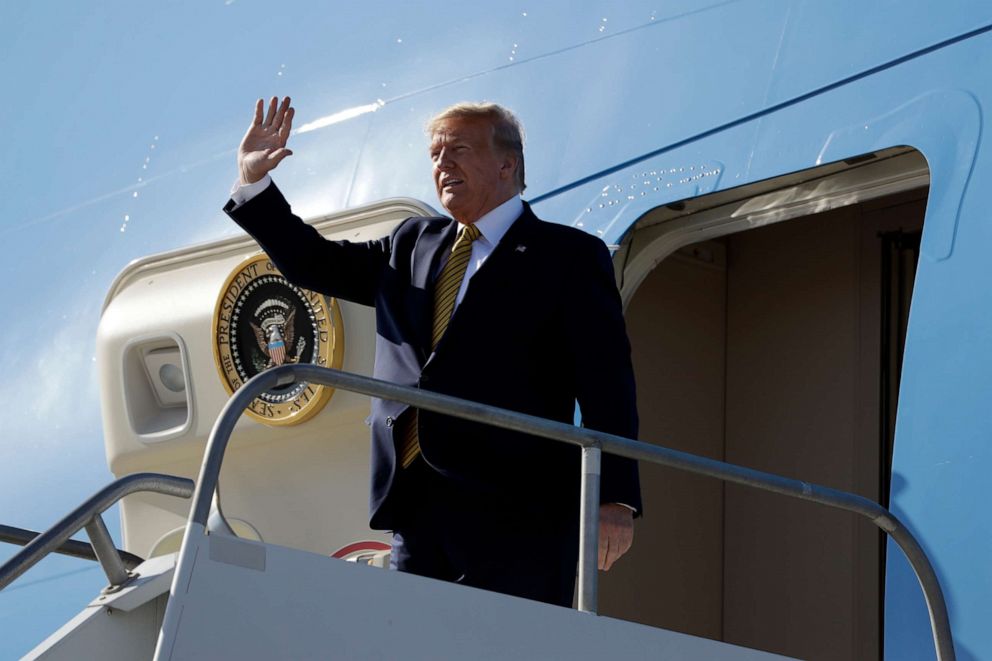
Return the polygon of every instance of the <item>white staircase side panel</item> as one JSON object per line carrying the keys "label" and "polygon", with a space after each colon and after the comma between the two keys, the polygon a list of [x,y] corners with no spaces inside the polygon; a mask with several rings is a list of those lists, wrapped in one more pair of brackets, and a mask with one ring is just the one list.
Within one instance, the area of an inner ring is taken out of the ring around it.
{"label": "white staircase side panel", "polygon": [[151,658],[165,613],[168,594],[163,594],[130,611],[118,610],[112,607],[90,605],[23,658],[27,660],[61,661],[78,661],[82,659],[99,659],[103,661],[129,661]]}
{"label": "white staircase side panel", "polygon": [[201,526],[189,526],[155,658],[162,660],[237,658],[254,659],[344,659],[349,661],[395,659],[436,661],[445,659],[506,660],[663,659],[727,661],[770,659],[783,657],[696,637],[416,576],[347,562],[293,549],[214,534],[203,536]]}
{"label": "white staircase side panel", "polygon": [[108,661],[127,661],[150,658],[153,654],[165,612],[169,589],[176,562],[176,553],[151,559],[134,568],[137,578],[116,593],[98,596],[83,610],[24,657],[29,660],[40,659],[47,661],[90,659],[104,659]]}

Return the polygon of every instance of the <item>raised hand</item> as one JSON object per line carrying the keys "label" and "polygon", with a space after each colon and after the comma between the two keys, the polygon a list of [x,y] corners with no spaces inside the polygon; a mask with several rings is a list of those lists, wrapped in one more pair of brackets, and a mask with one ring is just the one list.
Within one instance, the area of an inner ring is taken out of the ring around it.
{"label": "raised hand", "polygon": [[238,152],[238,164],[241,184],[255,183],[276,167],[286,157],[293,153],[285,146],[290,134],[295,110],[290,106],[291,100],[286,96],[280,105],[274,96],[269,103],[268,111],[263,120],[263,99],[256,102],[253,120],[241,142]]}

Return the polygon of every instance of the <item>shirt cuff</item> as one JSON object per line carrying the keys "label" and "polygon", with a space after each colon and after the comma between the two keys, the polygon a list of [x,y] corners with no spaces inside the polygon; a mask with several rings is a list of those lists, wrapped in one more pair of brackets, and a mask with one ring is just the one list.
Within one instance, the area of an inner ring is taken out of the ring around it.
{"label": "shirt cuff", "polygon": [[628,509],[634,513],[636,514],[637,512],[636,508],[633,507],[625,503],[613,503],[619,505]]}
{"label": "shirt cuff", "polygon": [[235,181],[231,191],[231,199],[235,204],[235,208],[246,203],[264,191],[272,182],[270,175],[266,174],[259,181],[249,184],[240,184],[240,181]]}

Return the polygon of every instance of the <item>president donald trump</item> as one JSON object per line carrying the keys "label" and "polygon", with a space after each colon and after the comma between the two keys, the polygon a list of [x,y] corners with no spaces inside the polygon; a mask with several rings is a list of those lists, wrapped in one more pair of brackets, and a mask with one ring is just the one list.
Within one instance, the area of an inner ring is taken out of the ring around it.
{"label": "president donald trump", "polygon": [[[523,141],[520,123],[509,110],[492,103],[462,103],[443,110],[430,121],[428,154],[438,198],[451,217],[410,217],[381,239],[364,243],[326,240],[295,215],[269,175],[291,152],[287,147],[295,112],[288,98],[257,102],[252,121],[238,151],[239,180],[225,211],[256,239],[287,278],[299,286],[376,308],[377,335],[375,377],[564,422],[573,422],[577,403],[585,427],[636,438],[637,418],[630,352],[609,252],[601,240],[575,229],[539,220],[520,196],[525,187]],[[565,606],[572,604],[578,548],[579,452],[575,447],[412,408],[396,401],[372,400],[370,526],[393,532],[391,563],[394,569]],[[604,454],[601,488],[599,566],[606,571],[630,548],[634,518],[641,510],[637,465],[630,460]]]}

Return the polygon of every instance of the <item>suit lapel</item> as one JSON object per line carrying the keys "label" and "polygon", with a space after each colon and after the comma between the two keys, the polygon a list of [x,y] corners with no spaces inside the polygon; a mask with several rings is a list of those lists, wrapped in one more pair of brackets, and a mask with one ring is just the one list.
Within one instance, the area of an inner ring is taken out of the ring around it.
{"label": "suit lapel", "polygon": [[530,209],[529,205],[525,203],[523,213],[510,227],[504,235],[500,242],[486,260],[481,269],[470,279],[463,304],[474,292],[485,288],[486,283],[494,279],[499,282],[501,275],[510,270],[515,269],[530,247],[533,230],[539,221]]}

